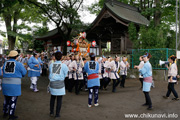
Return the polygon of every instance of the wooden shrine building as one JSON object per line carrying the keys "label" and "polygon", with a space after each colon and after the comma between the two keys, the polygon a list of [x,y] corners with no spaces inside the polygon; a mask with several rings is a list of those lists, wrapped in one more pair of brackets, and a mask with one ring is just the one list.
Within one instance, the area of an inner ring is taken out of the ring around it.
{"label": "wooden shrine building", "polygon": [[50,31],[49,32],[42,36],[37,36],[36,35],[35,40],[41,40],[44,44],[44,46],[45,50],[50,51],[54,49],[54,47],[56,47],[60,50],[64,49],[62,48],[63,44],[63,40],[62,36],[58,33],[58,29],[54,29]]}
{"label": "wooden shrine building", "polygon": [[140,13],[138,9],[138,8],[125,4],[116,0],[106,0],[106,1],[103,8],[99,14],[91,25],[90,29],[87,32],[87,39],[91,41],[94,40],[95,40],[99,47],[99,53],[102,54],[101,47],[103,46],[107,46],[105,45],[107,42],[111,42],[111,54],[127,54],[131,52],[127,50],[133,49],[132,48],[132,43],[128,36],[128,27],[131,22],[134,23],[137,28],[139,28],[139,25],[145,25],[145,26],[149,25],[149,21],[143,16]]}

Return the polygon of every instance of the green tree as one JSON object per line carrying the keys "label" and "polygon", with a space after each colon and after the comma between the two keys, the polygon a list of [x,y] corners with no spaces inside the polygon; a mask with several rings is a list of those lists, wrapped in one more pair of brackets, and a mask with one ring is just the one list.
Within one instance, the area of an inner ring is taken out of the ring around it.
{"label": "green tree", "polygon": [[[40,52],[44,51],[44,42],[43,42],[40,40],[35,40],[34,39],[32,48],[38,52]],[[35,32],[34,30],[34,33],[32,33],[36,36],[40,36],[43,35],[48,32],[48,28],[45,26],[41,27],[37,27]]]}
{"label": "green tree", "polygon": [[137,41],[138,37],[137,39],[137,30],[135,25],[133,24],[135,23],[130,23],[130,25],[128,27],[129,39],[134,43],[133,46],[133,47],[137,47],[139,45],[139,41]]}
{"label": "green tree", "polygon": [[81,6],[82,6],[83,0],[69,0],[65,1],[55,0],[46,0],[43,2],[41,2],[37,0],[26,0],[30,3],[36,6],[41,9],[41,10],[46,17],[48,17],[51,22],[54,22],[57,28],[59,33],[63,38],[64,41],[63,46],[64,46],[63,49],[64,54],[66,54],[67,50],[67,40],[70,40],[71,38],[71,33],[81,27],[82,23],[79,16],[78,12]]}
{"label": "green tree", "polygon": [[[47,18],[43,17],[38,8],[37,7],[32,5],[33,4],[27,4],[29,3],[25,0],[1,0],[0,7],[0,16],[5,23],[6,31],[7,31],[7,35],[9,50],[11,50],[15,48],[15,43],[17,35],[18,36],[23,39],[20,40],[25,40],[30,37],[28,30],[30,33],[32,29],[26,24],[34,22],[36,23],[40,23],[45,20],[47,20]],[[1,31],[0,32],[1,34],[5,36],[5,33]],[[22,21],[19,25],[18,22],[20,20]],[[23,33],[23,31],[26,31],[26,33]]]}
{"label": "green tree", "polygon": [[[150,25],[148,27],[142,26],[140,26],[140,30],[138,31],[134,24],[130,23],[128,29],[129,37],[130,39],[133,43],[133,47],[136,48],[159,48],[157,47],[163,48],[161,47],[175,48],[175,31],[171,30],[171,28],[174,24],[175,26],[175,11],[176,1],[174,0],[117,0],[119,1],[128,4],[132,5],[130,6],[138,7],[142,15],[143,15],[150,21]],[[89,7],[90,12],[94,14],[99,14],[104,4],[105,0],[99,0],[99,2],[92,4],[93,5]]]}

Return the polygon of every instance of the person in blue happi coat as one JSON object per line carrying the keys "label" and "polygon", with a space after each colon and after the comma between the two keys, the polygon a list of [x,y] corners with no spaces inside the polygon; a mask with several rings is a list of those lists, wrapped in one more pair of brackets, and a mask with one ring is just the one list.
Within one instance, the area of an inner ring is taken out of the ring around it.
{"label": "person in blue happi coat", "polygon": [[62,53],[59,51],[58,50],[55,54],[55,57],[57,61],[53,63],[52,62],[50,66],[49,67],[49,78],[50,82],[49,87],[51,95],[50,104],[50,116],[53,117],[54,115],[54,108],[55,100],[57,97],[57,102],[56,109],[55,118],[59,118],[60,116],[60,112],[61,108],[62,100],[63,95],[65,95],[65,86],[64,82],[65,78],[68,73],[68,68],[66,64],[64,64],[60,61],[62,57]]}
{"label": "person in blue happi coat", "polygon": [[142,105],[144,106],[148,106],[148,108],[146,109],[151,110],[153,109],[152,104],[151,98],[149,94],[150,90],[151,90],[152,82],[152,66],[150,62],[149,61],[152,56],[151,54],[147,52],[143,57],[144,62],[145,62],[143,67],[141,68],[138,66],[134,67],[140,70],[139,71],[143,77],[143,87],[142,89],[145,96],[145,102],[146,100],[145,104]]}
{"label": "person in blue happi coat", "polygon": [[37,88],[37,82],[39,75],[40,77],[41,72],[41,68],[42,62],[40,58],[39,59],[39,54],[35,52],[34,52],[32,57],[28,60],[28,67],[29,65],[28,72],[28,78],[29,76],[31,81],[30,90],[31,88],[34,92],[38,92],[39,90]]}
{"label": "person in blue happi coat", "polygon": [[91,107],[92,106],[92,102],[93,94],[94,92],[94,106],[99,106],[98,99],[98,94],[100,85],[99,74],[98,76],[99,70],[99,63],[95,61],[95,55],[94,53],[90,53],[90,61],[86,62],[85,66],[84,67],[84,71],[88,74],[88,78],[87,85],[89,92],[88,107]]}
{"label": "person in blue happi coat", "polygon": [[[2,79],[0,79],[0,90],[2,90]],[[2,67],[0,67],[0,77],[2,77]]]}
{"label": "person in blue happi coat", "polygon": [[4,98],[3,111],[4,113],[3,118],[7,117],[9,114],[9,120],[13,120],[18,118],[18,117],[14,115],[15,110],[16,106],[16,103],[19,95],[20,97],[21,93],[21,78],[25,76],[27,72],[22,63],[16,61],[18,57],[18,52],[14,50],[13,50],[11,51],[10,52],[8,56],[9,58],[10,59],[5,62],[2,70],[3,70],[2,90],[3,92]]}

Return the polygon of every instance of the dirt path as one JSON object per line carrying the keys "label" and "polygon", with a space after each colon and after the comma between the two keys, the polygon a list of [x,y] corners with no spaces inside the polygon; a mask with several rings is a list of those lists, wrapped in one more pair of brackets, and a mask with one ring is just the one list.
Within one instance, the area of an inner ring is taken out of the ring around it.
{"label": "dirt path", "polygon": [[[118,87],[117,89],[117,93],[111,93],[111,87],[113,86],[108,86],[108,91],[100,91],[99,98],[99,102],[100,106],[96,107],[88,108],[87,105],[88,95],[87,97],[87,92],[81,92],[78,96],[73,93],[67,93],[67,95],[63,97],[63,103],[61,111],[61,120],[133,120],[133,118],[125,119],[125,114],[141,114],[145,113],[154,114],[163,114],[174,113],[179,115],[179,118],[176,120],[180,120],[180,101],[173,101],[170,99],[165,100],[161,97],[166,94],[167,88],[167,82],[161,81],[155,81],[156,88],[152,89],[150,94],[153,102],[154,110],[150,111],[146,110],[146,107],[141,106],[144,102],[144,96],[141,90],[139,90],[140,86],[139,80],[135,79],[126,79],[126,87],[122,88]],[[18,97],[17,108],[15,114],[19,116],[19,120],[53,120],[54,118],[49,117],[49,108],[50,94],[47,94],[46,89],[48,82],[48,77],[40,77],[38,83],[38,87],[40,91],[39,93],[33,93],[29,88],[30,82],[28,77],[22,79],[22,96]],[[1,90],[0,97],[0,120],[3,120],[2,116],[3,114],[2,110],[3,106],[3,96]],[[180,84],[176,85],[176,89],[180,96]],[[159,119],[155,118],[153,120],[163,120]],[[173,95],[171,94],[170,98],[173,98]],[[142,120],[144,119],[134,119],[137,120]],[[145,120],[152,120],[147,118]],[[165,120],[170,120],[169,118]],[[176,119],[171,119],[174,120]]]}

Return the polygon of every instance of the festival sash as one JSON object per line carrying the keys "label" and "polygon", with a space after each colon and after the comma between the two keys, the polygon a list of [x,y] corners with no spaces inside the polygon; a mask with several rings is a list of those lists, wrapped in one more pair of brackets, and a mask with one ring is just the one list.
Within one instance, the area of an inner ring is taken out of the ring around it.
{"label": "festival sash", "polygon": [[88,75],[88,80],[99,78],[99,75],[95,73],[93,74]]}

